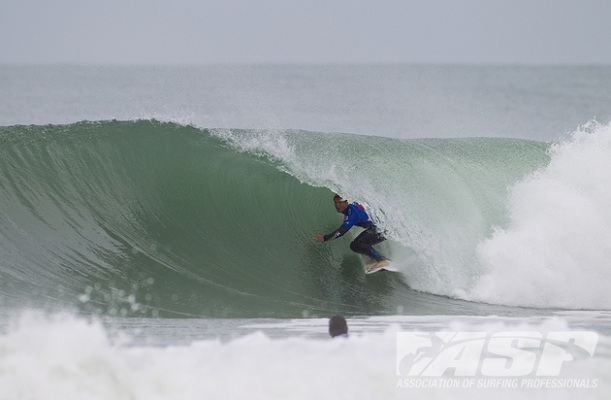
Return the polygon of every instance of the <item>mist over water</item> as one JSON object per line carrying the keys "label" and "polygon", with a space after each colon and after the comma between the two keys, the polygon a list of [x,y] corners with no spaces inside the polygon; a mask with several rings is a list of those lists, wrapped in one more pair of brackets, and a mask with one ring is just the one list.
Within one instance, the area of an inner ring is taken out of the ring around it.
{"label": "mist over water", "polygon": [[400,138],[508,137],[550,142],[594,118],[602,122],[611,121],[611,68],[603,66],[466,66],[419,65],[259,65],[249,66],[221,65],[215,66],[158,67],[68,66],[0,66],[0,126],[19,124],[66,124],[80,121],[154,119],[194,125],[202,128],[281,129],[301,129],[320,132],[338,132]]}

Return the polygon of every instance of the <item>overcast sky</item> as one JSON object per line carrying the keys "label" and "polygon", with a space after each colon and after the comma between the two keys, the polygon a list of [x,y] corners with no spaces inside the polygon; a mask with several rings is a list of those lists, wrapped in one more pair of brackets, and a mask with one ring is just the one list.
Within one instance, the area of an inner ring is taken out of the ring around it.
{"label": "overcast sky", "polygon": [[0,64],[48,63],[111,64],[326,63],[481,63],[524,64],[611,64],[611,0],[0,0]]}

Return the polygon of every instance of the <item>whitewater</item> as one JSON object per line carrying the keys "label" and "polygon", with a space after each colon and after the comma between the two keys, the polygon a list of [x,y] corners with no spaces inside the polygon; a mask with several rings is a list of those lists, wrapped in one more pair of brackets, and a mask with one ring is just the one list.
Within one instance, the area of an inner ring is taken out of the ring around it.
{"label": "whitewater", "polygon": [[[611,392],[610,310],[611,202],[611,69],[604,67],[273,66],[196,67],[3,67],[0,75],[0,399],[77,398],[107,399],[218,398],[353,398],[456,397],[606,398]],[[389,239],[380,246],[401,272],[364,276],[362,259],[349,250],[349,236],[323,245],[311,241],[311,234],[333,231],[342,221],[331,204],[334,192],[364,205]],[[403,332],[450,341],[417,357],[433,354],[430,365],[446,365],[454,335],[472,338],[465,347],[439,376],[413,376],[400,368]],[[350,338],[328,340],[326,321],[337,312],[348,318]],[[501,381],[491,381],[489,365],[496,365]],[[569,348],[547,338],[564,338],[578,347]],[[561,365],[556,373],[544,372],[547,364]],[[510,374],[529,380],[515,386]],[[473,374],[464,376],[465,365],[473,365]]]}

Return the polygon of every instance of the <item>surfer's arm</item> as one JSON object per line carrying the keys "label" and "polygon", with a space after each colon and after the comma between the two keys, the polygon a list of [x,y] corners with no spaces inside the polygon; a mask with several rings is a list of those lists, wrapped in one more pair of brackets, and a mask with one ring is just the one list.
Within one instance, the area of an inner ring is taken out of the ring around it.
{"label": "surfer's arm", "polygon": [[345,217],[342,225],[336,230],[328,234],[323,236],[324,241],[328,241],[336,239],[342,236],[351,229],[352,226],[358,222],[358,215],[349,209]]}
{"label": "surfer's arm", "polygon": [[344,235],[348,231],[350,230],[352,226],[358,222],[358,214],[351,212],[351,209],[348,209],[347,213],[345,216],[344,221],[340,227],[334,231],[328,234],[324,235],[313,235],[313,239],[322,242],[324,242],[336,239]]}
{"label": "surfer's arm", "polygon": [[346,224],[342,224],[339,228],[331,233],[328,234],[323,236],[324,241],[327,241],[336,239],[340,237],[346,233],[350,228],[351,227],[346,227]]}

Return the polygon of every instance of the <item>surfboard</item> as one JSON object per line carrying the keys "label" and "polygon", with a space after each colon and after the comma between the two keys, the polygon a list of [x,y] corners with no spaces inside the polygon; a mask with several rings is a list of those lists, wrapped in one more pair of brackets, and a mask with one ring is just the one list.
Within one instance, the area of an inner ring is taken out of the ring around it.
{"label": "surfboard", "polygon": [[371,270],[370,267],[371,266],[364,268],[365,274],[372,274],[380,271],[383,270],[391,272],[399,272],[399,269],[396,267],[391,263],[388,263],[390,264],[384,267],[378,268]]}

